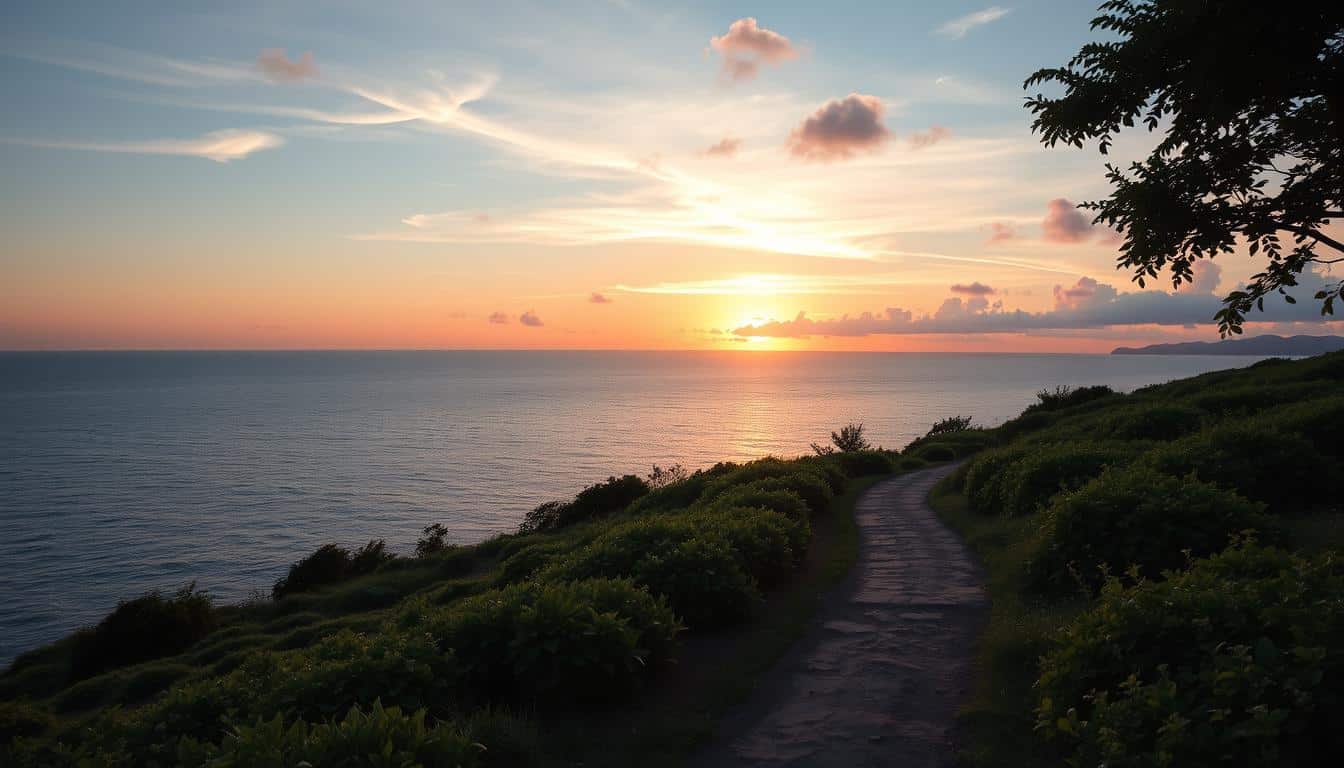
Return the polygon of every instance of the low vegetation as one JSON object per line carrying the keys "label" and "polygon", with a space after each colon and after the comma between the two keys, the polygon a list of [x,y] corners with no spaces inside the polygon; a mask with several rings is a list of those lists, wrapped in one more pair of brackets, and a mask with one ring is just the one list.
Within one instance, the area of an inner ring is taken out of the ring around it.
{"label": "low vegetation", "polygon": [[442,524],[428,524],[410,556],[396,556],[380,539],[352,549],[329,543],[293,564],[265,598],[239,605],[216,605],[193,585],[173,595],[152,594],[122,603],[104,622],[17,659],[0,681],[0,764],[17,766],[137,765],[136,766],[424,765],[423,766],[673,765],[711,732],[716,719],[805,628],[822,592],[836,583],[857,555],[857,536],[851,512],[857,493],[875,478],[915,461],[923,467],[934,448],[955,456],[961,444],[950,441],[968,430],[935,431],[950,442],[921,443],[926,459],[871,448],[857,424],[836,433],[834,450],[798,459],[724,463],[692,473],[675,464],[645,476],[615,476],[529,513],[517,532],[469,546],[452,543]]}
{"label": "low vegetation", "polygon": [[1335,724],[1344,714],[1344,565],[1344,525],[1337,478],[1344,477],[1340,435],[1344,433],[1344,353],[1297,361],[1273,361],[1117,394],[1103,387],[1045,390],[1021,416],[983,434],[986,447],[934,491],[934,507],[966,537],[986,568],[993,616],[980,644],[980,689],[962,714],[968,765],[981,766],[1329,765],[1336,761],[1344,742]]}

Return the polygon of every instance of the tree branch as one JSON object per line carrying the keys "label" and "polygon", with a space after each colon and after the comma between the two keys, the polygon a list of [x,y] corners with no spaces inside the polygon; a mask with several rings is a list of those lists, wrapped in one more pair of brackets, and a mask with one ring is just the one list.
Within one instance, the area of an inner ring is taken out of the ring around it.
{"label": "tree branch", "polygon": [[1344,253],[1344,244],[1318,231],[1309,228],[1292,225],[1280,222],[1275,222],[1281,229],[1314,239],[1322,244]]}

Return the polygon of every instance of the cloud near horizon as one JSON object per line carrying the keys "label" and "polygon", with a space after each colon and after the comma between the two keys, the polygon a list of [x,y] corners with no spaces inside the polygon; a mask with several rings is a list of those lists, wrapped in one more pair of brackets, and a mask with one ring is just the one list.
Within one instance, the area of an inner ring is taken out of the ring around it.
{"label": "cloud near horizon", "polygon": [[830,101],[805,118],[789,137],[788,146],[793,155],[804,159],[826,162],[847,159],[860,152],[879,150],[890,138],[890,130],[883,124],[884,106],[881,100],[875,96],[852,93],[844,98]]}
{"label": "cloud near horizon", "polygon": [[964,38],[972,29],[997,21],[1007,15],[1012,10],[996,6],[992,6],[988,8],[961,16],[944,23],[934,31],[938,35],[955,40]]}
{"label": "cloud near horizon", "polygon": [[710,46],[721,55],[721,72],[732,81],[747,80],[756,77],[762,64],[776,64],[799,57],[799,52],[788,38],[772,30],[760,26],[754,17],[745,17],[732,22],[726,35],[711,37]]}
{"label": "cloud near horizon", "polygon": [[[1205,292],[1182,291],[1174,293],[1155,290],[1120,293],[1115,287],[1084,276],[1071,286],[1054,286],[1055,308],[1040,312],[1005,309],[1001,300],[991,304],[985,296],[958,289],[978,286],[953,286],[953,291],[972,294],[970,298],[950,297],[933,313],[922,315],[900,308],[888,308],[879,313],[865,312],[859,315],[817,320],[800,311],[792,320],[776,320],[732,329],[735,335],[790,338],[917,334],[987,334],[1055,330],[1099,329],[1114,326],[1193,326],[1212,325],[1214,313],[1221,307],[1219,297],[1211,291],[1218,283],[1209,279],[1209,270],[1200,286]],[[1250,317],[1250,322],[1291,322],[1314,323],[1338,321],[1344,318],[1322,317],[1315,308],[1304,301],[1294,305],[1282,302],[1266,305],[1266,311]]]}
{"label": "cloud near horizon", "polygon": [[995,289],[989,286],[976,281],[969,284],[955,284],[950,287],[951,292],[961,294],[976,296],[983,296],[992,295],[996,293]]}
{"label": "cloud near horizon", "polygon": [[310,51],[306,51],[296,60],[288,59],[285,49],[274,48],[263,51],[257,58],[257,65],[261,72],[269,79],[276,82],[297,82],[305,79],[317,77],[318,71],[313,55]]}
{"label": "cloud near horizon", "polygon": [[588,300],[589,303],[598,304],[608,304],[613,303],[613,300],[600,292],[592,292]]}
{"label": "cloud near horizon", "polygon": [[508,324],[510,321],[509,316],[503,312],[496,311],[490,314],[487,318],[488,322],[495,324]]}
{"label": "cloud near horizon", "polygon": [[543,321],[541,319],[535,312],[535,310],[528,310],[521,315],[519,320],[522,325],[529,327],[540,327],[544,325]]}

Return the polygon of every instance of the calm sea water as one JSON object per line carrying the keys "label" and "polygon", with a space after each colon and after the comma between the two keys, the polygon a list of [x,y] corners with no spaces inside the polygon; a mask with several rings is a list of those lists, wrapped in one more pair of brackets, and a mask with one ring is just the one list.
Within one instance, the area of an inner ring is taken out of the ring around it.
{"label": "calm sea water", "polygon": [[442,522],[462,544],[514,529],[527,509],[615,473],[646,473],[653,463],[703,467],[720,460],[799,454],[843,422],[862,421],[874,442],[898,448],[940,417],[964,413],[989,426],[1017,414],[1043,386],[1104,383],[1122,389],[1250,363],[1248,358],[1146,356],[697,353],[437,352],[186,353],[0,353],[0,661],[100,618],[122,598],[195,580],[225,602],[268,588],[290,562],[328,541],[351,545],[383,537],[394,550],[407,551],[427,523]]}

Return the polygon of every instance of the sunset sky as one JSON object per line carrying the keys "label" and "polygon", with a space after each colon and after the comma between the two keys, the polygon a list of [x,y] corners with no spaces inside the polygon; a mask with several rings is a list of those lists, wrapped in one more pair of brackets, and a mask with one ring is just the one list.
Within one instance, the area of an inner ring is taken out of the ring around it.
{"label": "sunset sky", "polygon": [[[0,163],[0,348],[629,348],[1105,351],[1120,343],[1218,338],[1210,320],[1221,296],[1258,269],[1244,253],[1206,264],[1180,293],[1139,289],[1114,268],[1117,241],[1072,206],[1107,191],[1097,149],[1044,149],[1030,132],[1021,81],[1037,67],[1063,64],[1091,35],[1091,2],[744,4],[596,0],[592,2],[388,3],[25,3],[6,6],[0,37]],[[1310,301],[1276,306],[1247,332],[1330,333]],[[1151,139],[1130,134],[1111,153],[1117,162],[1142,155]]]}

